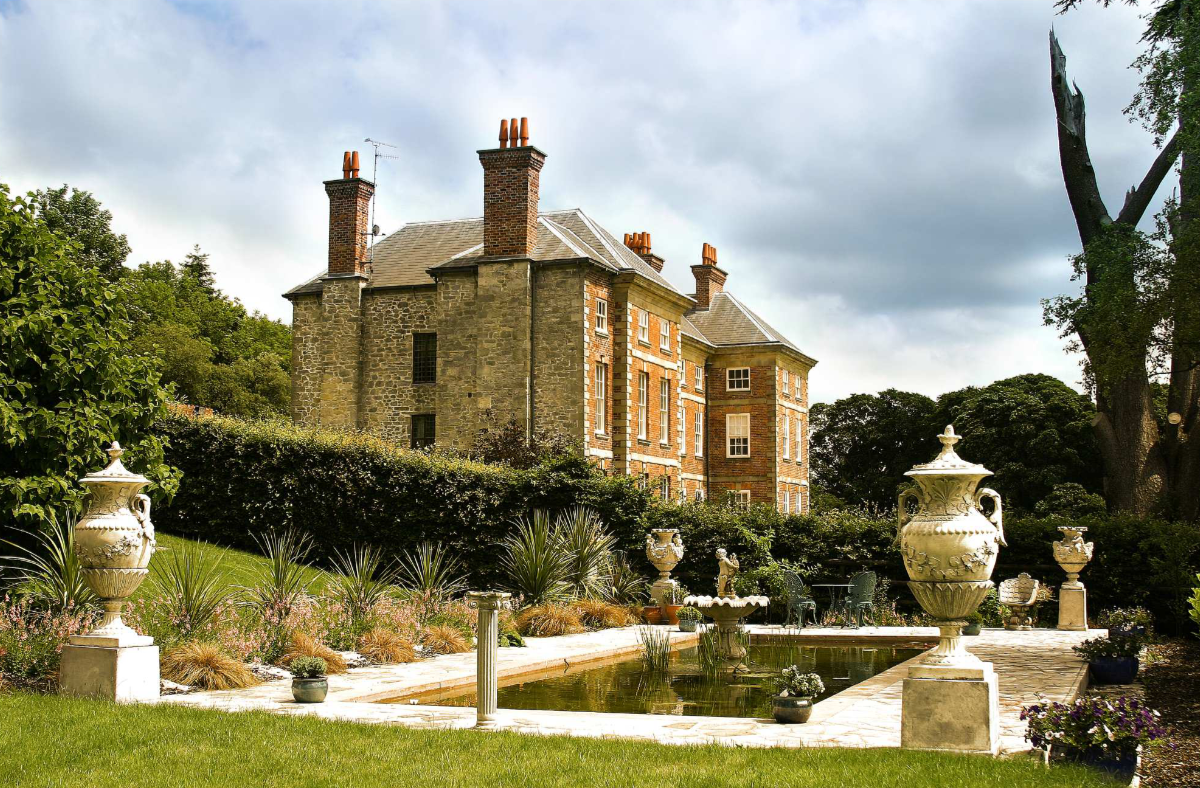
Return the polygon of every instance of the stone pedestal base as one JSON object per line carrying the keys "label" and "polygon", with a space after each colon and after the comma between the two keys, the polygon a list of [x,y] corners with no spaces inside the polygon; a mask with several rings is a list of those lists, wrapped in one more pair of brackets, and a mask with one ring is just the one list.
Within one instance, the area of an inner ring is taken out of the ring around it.
{"label": "stone pedestal base", "polygon": [[1057,628],[1061,630],[1078,631],[1087,631],[1086,589],[1080,583],[1076,588],[1064,583],[1060,588],[1059,601],[1059,615]]}
{"label": "stone pedestal base", "polygon": [[997,678],[990,662],[964,666],[914,666],[903,684],[901,744],[902,748],[996,754],[999,750],[999,711]]}
{"label": "stone pedestal base", "polygon": [[98,698],[123,702],[143,701],[158,698],[160,694],[159,648],[151,645],[119,646],[68,645],[63,648],[59,677],[60,693],[66,695]]}
{"label": "stone pedestal base", "polygon": [[650,596],[656,605],[663,606],[672,603],[671,599],[677,588],[677,582],[672,579],[659,578],[651,585]]}

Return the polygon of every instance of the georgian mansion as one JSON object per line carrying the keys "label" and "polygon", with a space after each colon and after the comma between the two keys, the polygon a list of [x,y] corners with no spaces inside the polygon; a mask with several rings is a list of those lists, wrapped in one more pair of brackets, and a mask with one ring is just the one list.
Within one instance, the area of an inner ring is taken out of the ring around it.
{"label": "georgian mansion", "polygon": [[292,417],[296,422],[368,430],[412,445],[469,448],[490,417],[569,435],[608,473],[637,476],[668,497],[695,499],[730,496],[741,502],[772,502],[786,512],[806,511],[809,505],[807,436],[809,371],[817,363],[725,289],[728,272],[718,265],[717,249],[705,243],[693,266],[694,293],[681,293],[662,274],[666,262],[652,251],[649,232],[625,233],[620,241],[580,209],[540,211],[538,185],[547,154],[529,144],[527,122],[502,122],[498,147],[477,151],[483,171],[483,217],[409,223],[371,247],[370,206],[375,184],[358,176],[358,153],[344,155],[342,177],[324,182],[330,208],[327,270],[284,294],[293,305]]}

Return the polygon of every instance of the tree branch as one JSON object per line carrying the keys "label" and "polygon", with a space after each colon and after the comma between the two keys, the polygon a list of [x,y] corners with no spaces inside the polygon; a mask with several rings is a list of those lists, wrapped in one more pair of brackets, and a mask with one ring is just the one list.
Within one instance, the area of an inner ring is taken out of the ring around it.
{"label": "tree branch", "polygon": [[1098,234],[1102,227],[1112,222],[1101,196],[1086,142],[1084,97],[1079,90],[1068,84],[1065,57],[1052,30],[1050,36],[1051,84],[1056,113],[1061,169],[1081,240],[1085,248]]}
{"label": "tree branch", "polygon": [[1162,149],[1138,186],[1127,193],[1124,205],[1115,221],[1134,226],[1140,221],[1152,198],[1180,155],[1180,146],[1177,131]]}

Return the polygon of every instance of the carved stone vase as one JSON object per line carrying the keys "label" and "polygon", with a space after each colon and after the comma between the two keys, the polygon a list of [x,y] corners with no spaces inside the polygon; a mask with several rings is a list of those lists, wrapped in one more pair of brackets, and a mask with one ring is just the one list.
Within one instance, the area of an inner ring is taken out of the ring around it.
{"label": "carved stone vase", "polygon": [[1063,540],[1053,543],[1053,554],[1055,559],[1067,574],[1067,581],[1061,584],[1059,596],[1059,614],[1058,629],[1072,631],[1084,631],[1088,628],[1087,619],[1086,588],[1079,578],[1080,573],[1093,556],[1094,542],[1084,542],[1083,535],[1088,528],[1080,526],[1060,526],[1059,530],[1063,532]]}
{"label": "carved stone vase", "polygon": [[101,598],[105,612],[97,628],[86,634],[72,637],[71,642],[78,645],[123,646],[150,645],[153,639],[138,635],[121,620],[122,607],[148,574],[148,565],[156,545],[153,526],[150,519],[150,498],[139,491],[150,482],[145,476],[128,471],[120,461],[123,450],[115,440],[106,452],[111,460],[106,467],[81,479],[90,492],[87,511],[76,523],[74,536],[75,550],[85,582]]}
{"label": "carved stone vase", "polygon": [[[938,437],[943,445],[938,457],[905,473],[917,483],[899,494],[898,505],[900,551],[910,580],[909,587],[926,612],[938,621],[941,642],[921,663],[928,666],[967,667],[979,664],[979,660],[965,649],[961,639],[962,627],[993,585],[990,579],[1001,545],[1005,544],[1002,522],[1002,503],[999,494],[988,488],[977,489],[980,481],[992,473],[981,465],[966,462],[953,449],[960,438],[950,425]],[[985,515],[982,504],[990,499],[993,512]],[[909,503],[916,503],[916,513],[909,513]]]}
{"label": "carved stone vase", "polygon": [[685,549],[677,529],[654,529],[646,536],[646,556],[660,574],[651,587],[651,596],[659,606],[664,606],[670,603],[670,598],[677,582],[670,578],[670,573],[683,557]]}

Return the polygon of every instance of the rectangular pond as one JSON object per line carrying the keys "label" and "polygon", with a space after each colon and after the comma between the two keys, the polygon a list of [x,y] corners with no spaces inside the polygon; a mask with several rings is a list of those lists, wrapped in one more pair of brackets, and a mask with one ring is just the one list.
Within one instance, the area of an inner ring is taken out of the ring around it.
{"label": "rectangular pond", "polygon": [[[638,655],[527,675],[501,681],[499,708],[597,712],[763,718],[771,715],[771,697],[774,693],[773,681],[784,667],[794,664],[820,675],[827,690],[816,701],[861,682],[925,651],[921,648],[877,646],[806,646],[768,642],[751,644],[745,665],[748,671],[735,674],[702,669],[696,647],[675,651],[666,672],[647,671]],[[472,707],[476,704],[473,687],[392,698],[382,702]]]}

